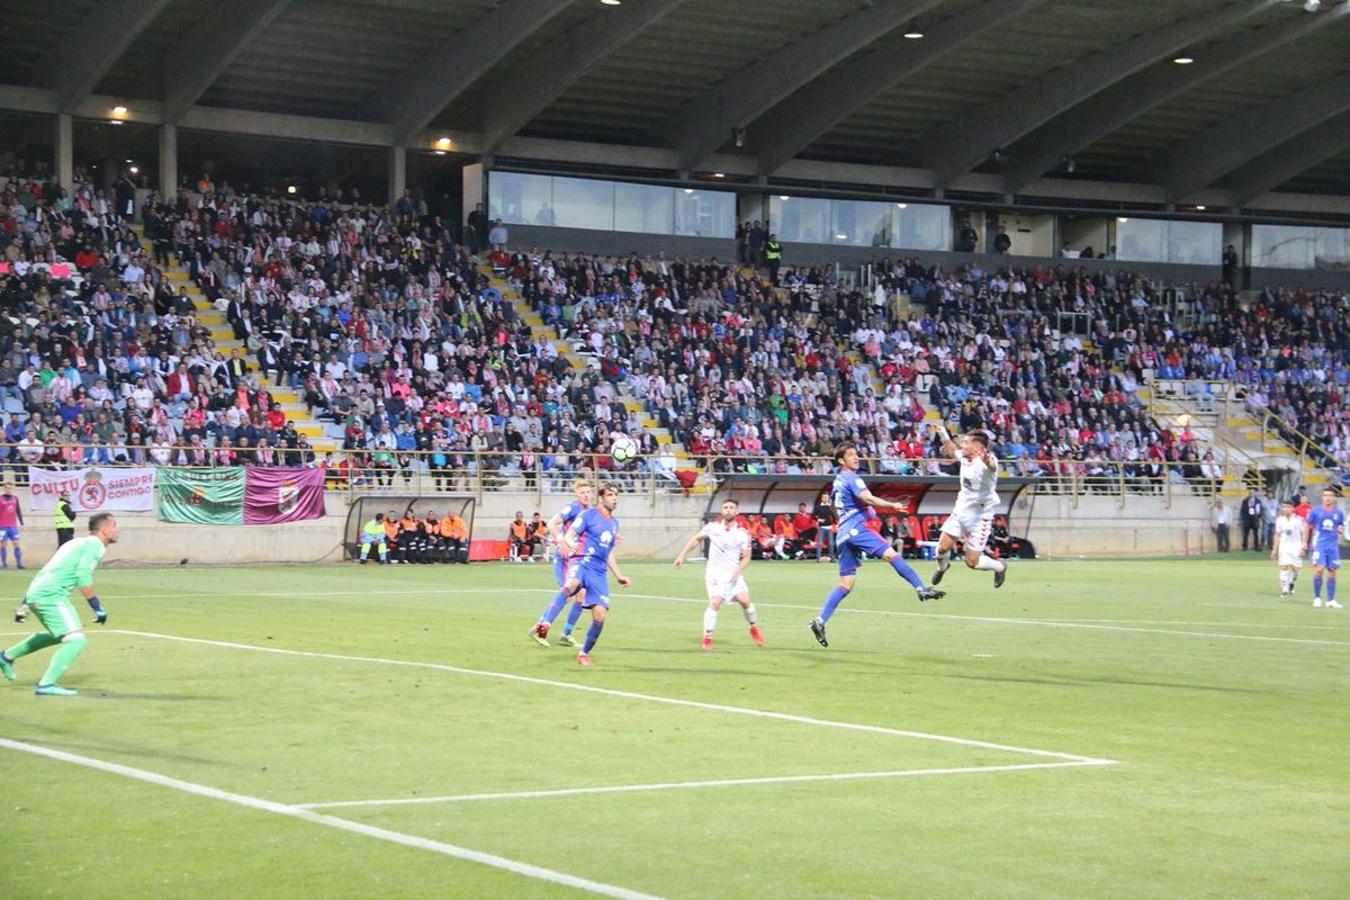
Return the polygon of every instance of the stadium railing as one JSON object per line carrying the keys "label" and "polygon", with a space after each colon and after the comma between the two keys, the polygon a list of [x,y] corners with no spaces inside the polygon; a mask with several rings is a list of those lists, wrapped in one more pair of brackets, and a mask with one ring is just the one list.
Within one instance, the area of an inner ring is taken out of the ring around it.
{"label": "stadium railing", "polygon": [[1249,408],[1250,412],[1257,416],[1261,434],[1261,445],[1263,449],[1273,445],[1283,444],[1292,448],[1295,453],[1300,481],[1308,464],[1326,469],[1344,484],[1350,480],[1350,473],[1333,452],[1297,428],[1290,425],[1267,408]]}
{"label": "stadium railing", "polygon": [[[655,497],[663,494],[708,495],[722,477],[735,473],[819,476],[824,487],[834,477],[832,461],[821,457],[772,457],[746,454],[706,456],[673,464],[670,457],[642,456],[621,467],[604,454],[568,454],[566,466],[546,464],[546,455],[537,455],[533,468],[522,468],[519,454],[490,451],[455,452],[456,465],[437,465],[442,454],[435,451],[337,451],[318,458],[310,450],[300,467],[325,468],[326,489],[357,497],[372,494],[469,494],[479,500],[491,493],[534,494],[540,503],[545,495],[567,494],[578,475],[617,484],[625,494]],[[1127,497],[1157,496],[1170,506],[1176,496],[1214,496],[1227,484],[1276,488],[1274,472],[1226,459],[1203,462],[1119,461],[1084,458],[1038,458],[1004,459],[1003,475],[1039,478],[1036,492],[1069,498],[1075,507],[1084,497],[1115,497],[1123,508]],[[100,445],[98,455],[111,455],[111,461],[93,457],[87,445],[45,445],[44,454],[59,448],[60,458],[28,459],[36,448],[0,443],[0,473],[26,485],[29,467],[66,470],[88,467],[157,467],[161,466],[222,467],[218,463],[196,464],[189,461],[200,448],[181,446],[158,449],[161,457],[167,448],[168,463],[160,462],[144,446]],[[862,474],[956,475],[954,466],[939,459],[861,458]]]}

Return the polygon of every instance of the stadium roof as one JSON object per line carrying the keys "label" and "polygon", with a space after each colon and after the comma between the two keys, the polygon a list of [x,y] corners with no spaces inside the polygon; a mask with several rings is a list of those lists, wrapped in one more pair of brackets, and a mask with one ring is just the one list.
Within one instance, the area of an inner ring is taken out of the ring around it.
{"label": "stadium roof", "polygon": [[1051,177],[1061,197],[1072,197],[1075,184],[1143,183],[1162,204],[1207,203],[1239,207],[1270,191],[1350,195],[1350,3],[1273,0],[625,0],[615,7],[596,0],[231,0],[7,0],[0,15],[0,107],[99,117],[110,101],[127,105],[135,118],[210,130],[417,147],[443,133],[454,136],[457,149],[514,160],[587,161],[577,142],[606,145],[596,163],[697,173],[716,170],[778,184],[811,177],[803,161],[832,162],[833,181],[867,184],[875,172],[928,191],[982,191],[1003,196],[1040,196]]}

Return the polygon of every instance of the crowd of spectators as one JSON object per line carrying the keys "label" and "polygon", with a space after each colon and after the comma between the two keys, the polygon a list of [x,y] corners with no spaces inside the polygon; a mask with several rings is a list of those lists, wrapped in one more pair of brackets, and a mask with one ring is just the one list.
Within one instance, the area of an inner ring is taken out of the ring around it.
{"label": "crowd of spectators", "polygon": [[924,422],[929,408],[963,429],[982,427],[995,433],[999,452],[1019,474],[1081,479],[1103,489],[1117,471],[1141,487],[1156,487],[1167,471],[1212,487],[1217,464],[1189,429],[1168,429],[1151,419],[1134,394],[1159,349],[1181,338],[1154,287],[1129,274],[1091,275],[1072,269],[985,272],[971,265],[950,273],[909,259],[875,266],[876,283],[867,290],[845,286],[830,267],[785,270],[779,291],[752,269],[707,261],[613,259],[532,251],[514,253],[507,273],[546,322],[597,362],[603,378],[630,392],[702,462],[716,470],[815,471],[836,441],[851,440],[886,474],[937,472],[938,442]]}
{"label": "crowd of spectators", "polygon": [[[445,222],[406,197],[392,207],[247,196],[205,179],[170,205],[149,194],[142,208],[144,241],[130,228],[117,190],[99,191],[82,172],[70,197],[47,180],[10,177],[1,189],[0,396],[8,415],[0,461],[57,465],[112,461],[197,465],[339,465],[312,446],[275,399],[277,385],[294,390],[344,450],[340,464],[386,487],[410,478],[415,451],[423,451],[436,487],[453,488],[455,472],[481,467],[527,483],[598,461],[618,433],[632,437],[657,470],[673,476],[676,460],[624,401],[631,397],[703,465],[722,470],[822,471],[836,441],[853,440],[878,471],[900,474],[936,471],[936,440],[924,422],[930,408],[961,429],[987,428],[1016,473],[1101,481],[1121,467],[1130,480],[1154,484],[1170,469],[1191,480],[1213,482],[1219,469],[1191,431],[1161,427],[1133,395],[1146,376],[1233,379],[1250,402],[1350,462],[1350,425],[1344,412],[1350,367],[1350,306],[1345,295],[1271,293],[1246,306],[1222,284],[1190,288],[1196,321],[1177,326],[1169,298],[1140,277],[1067,268],[985,271],[971,264],[951,271],[911,259],[880,262],[865,289],[827,267],[786,269],[776,286],[755,268],[709,260],[620,259],[505,248],[506,234],[494,234],[492,264],[557,333],[593,362],[581,370],[519,318]],[[226,318],[242,350],[218,347],[185,290],[165,272],[177,260]]]}

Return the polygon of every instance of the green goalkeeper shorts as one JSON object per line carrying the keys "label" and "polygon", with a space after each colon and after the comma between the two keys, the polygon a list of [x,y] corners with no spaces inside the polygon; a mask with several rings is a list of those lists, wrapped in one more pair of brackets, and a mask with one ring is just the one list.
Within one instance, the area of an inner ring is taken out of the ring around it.
{"label": "green goalkeeper shorts", "polygon": [[82,622],[67,597],[39,596],[24,598],[27,604],[52,637],[59,639],[69,633],[82,630]]}

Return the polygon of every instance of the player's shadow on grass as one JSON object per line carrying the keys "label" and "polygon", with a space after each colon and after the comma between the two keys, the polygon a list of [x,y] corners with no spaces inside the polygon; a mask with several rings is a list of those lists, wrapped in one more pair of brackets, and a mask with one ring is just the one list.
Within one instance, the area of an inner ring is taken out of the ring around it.
{"label": "player's shadow on grass", "polygon": [[[17,741],[33,743],[53,749],[76,753],[85,753],[95,756],[101,756],[111,752],[139,759],[165,761],[231,768],[238,765],[228,759],[216,757],[204,757],[172,751],[157,747],[146,747],[109,739],[101,739],[96,742],[89,742],[63,739],[62,735],[70,733],[64,730],[48,728],[38,723],[29,722],[23,724],[29,736],[10,734],[5,735]],[[43,735],[39,737],[31,736],[36,733]]]}
{"label": "player's shadow on grass", "polygon": [[120,692],[101,688],[81,692],[81,697],[88,699],[101,700],[111,700],[162,701],[185,702],[220,701],[225,698],[210,695],[182,693]]}
{"label": "player's shadow on grass", "polygon": [[1179,683],[1113,678],[1050,678],[1003,676],[987,676],[951,673],[934,673],[928,672],[929,676],[940,679],[953,679],[1003,683],[1031,684],[1070,687],[1110,687],[1117,686],[1146,687],[1195,691],[1246,694],[1262,694],[1267,692],[1257,689],[1190,683]]}

